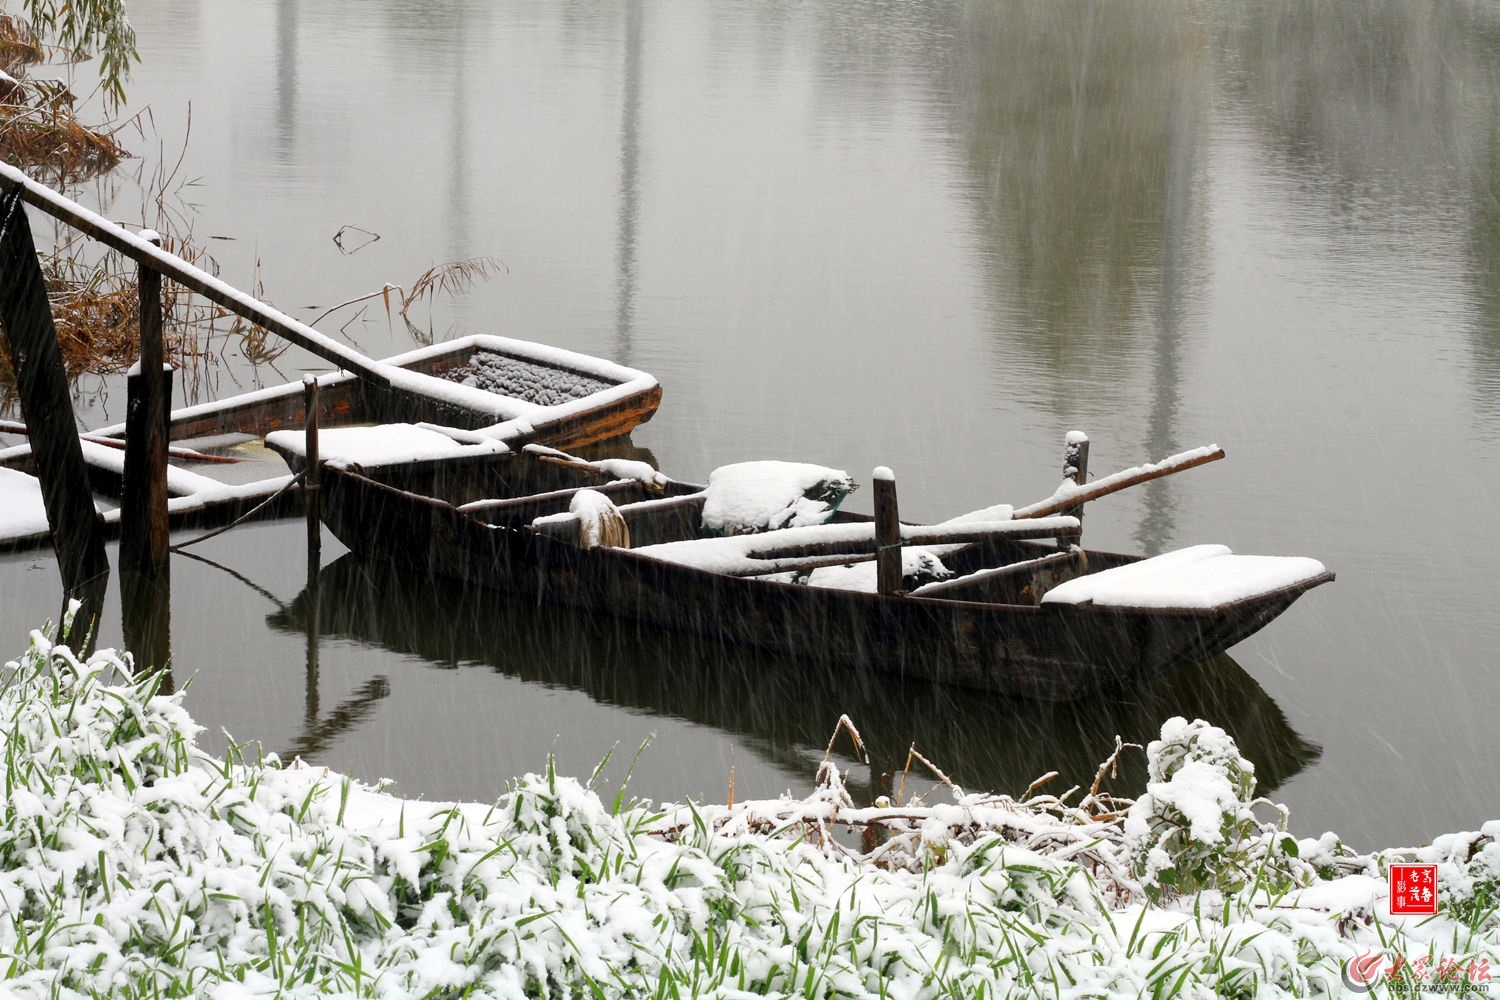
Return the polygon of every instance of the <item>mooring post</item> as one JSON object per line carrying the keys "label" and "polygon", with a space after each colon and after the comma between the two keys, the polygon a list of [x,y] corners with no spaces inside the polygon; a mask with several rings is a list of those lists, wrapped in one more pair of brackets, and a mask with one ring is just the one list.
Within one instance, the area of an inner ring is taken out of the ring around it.
{"label": "mooring post", "polygon": [[315,375],[304,375],[305,435],[305,466],[303,488],[306,501],[307,550],[308,556],[308,585],[315,586],[320,565],[320,544],[321,540],[318,427],[318,385]]}
{"label": "mooring post", "polygon": [[876,547],[877,590],[880,595],[896,594],[902,587],[902,558],[899,513],[894,475],[890,469],[882,466],[872,472]]}
{"label": "mooring post", "polygon": [[[139,322],[141,339],[138,365],[127,377],[127,409],[124,472],[121,493],[120,575],[125,643],[139,665],[166,669],[170,653],[170,567],[167,480],[172,372],[165,358],[160,272],[142,262],[138,267]],[[160,235],[146,230],[140,236],[159,247]]]}
{"label": "mooring post", "polygon": [[102,608],[109,570],[100,520],[95,509],[69,393],[66,373],[34,242],[19,186],[10,186],[0,196],[0,309],[24,418],[28,428],[44,504],[66,596],[83,602],[82,615],[74,618],[74,641],[89,645]]}
{"label": "mooring post", "polygon": [[[1066,436],[1063,469],[1064,482],[1071,480],[1077,486],[1086,485],[1089,456],[1089,439],[1085,433],[1071,430]],[[1081,523],[1083,515],[1083,504],[1079,503],[1058,512],[1063,515],[1077,517]],[[1076,539],[1058,538],[1058,547],[1066,549],[1074,545],[1081,545],[1081,533]]]}
{"label": "mooring post", "polygon": [[307,732],[312,733],[320,716],[319,697],[319,658],[320,614],[319,572],[321,567],[320,483],[318,425],[318,385],[315,375],[304,375],[305,443],[305,464],[303,487],[306,505],[307,559],[305,592],[307,617],[305,632],[305,721]]}

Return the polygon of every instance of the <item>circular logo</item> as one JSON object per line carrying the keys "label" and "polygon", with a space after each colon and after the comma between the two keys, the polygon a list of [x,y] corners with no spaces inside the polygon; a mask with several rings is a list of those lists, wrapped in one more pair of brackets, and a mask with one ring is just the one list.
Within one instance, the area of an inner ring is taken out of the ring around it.
{"label": "circular logo", "polygon": [[1380,978],[1384,969],[1385,959],[1383,954],[1367,951],[1348,960],[1344,965],[1342,977],[1345,986],[1352,991],[1358,993],[1368,993]]}

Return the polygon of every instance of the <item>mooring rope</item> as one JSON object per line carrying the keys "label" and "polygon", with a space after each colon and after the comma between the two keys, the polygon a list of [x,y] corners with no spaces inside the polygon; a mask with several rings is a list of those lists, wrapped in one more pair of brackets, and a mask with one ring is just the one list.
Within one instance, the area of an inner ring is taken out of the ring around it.
{"label": "mooring rope", "polygon": [[169,546],[169,551],[179,551],[226,532],[253,517],[260,511],[290,489],[303,483],[306,474],[305,470],[296,474],[278,490],[253,508],[227,524],[190,540]]}

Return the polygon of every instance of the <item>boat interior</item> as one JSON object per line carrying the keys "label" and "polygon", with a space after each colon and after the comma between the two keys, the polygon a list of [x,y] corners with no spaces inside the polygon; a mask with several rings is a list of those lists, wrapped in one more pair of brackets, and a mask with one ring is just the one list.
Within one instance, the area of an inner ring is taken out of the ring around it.
{"label": "boat interior", "polygon": [[[379,472],[375,477],[388,486],[448,501],[465,514],[484,523],[519,530],[534,530],[570,544],[585,545],[587,513],[574,512],[576,498],[586,489],[605,498],[626,527],[629,548],[638,550],[680,542],[700,542],[706,547],[731,541],[704,528],[703,513],[708,494],[705,486],[671,480],[653,483],[634,478],[619,479],[590,462],[517,450],[459,474],[452,465],[412,463]],[[1135,557],[1082,551],[1069,538],[1032,540],[996,537],[925,546],[942,564],[941,578],[914,572],[902,581],[908,596],[956,601],[1037,606],[1048,589],[1076,576],[1136,561]],[[874,556],[873,517],[836,509],[828,515],[828,524],[869,526],[869,530],[846,546],[846,559],[825,550],[806,552],[808,568],[801,572],[787,569],[787,559],[780,559],[764,573],[741,573],[787,583],[807,583],[813,567],[872,563]],[[772,530],[757,536],[773,547],[779,532]]]}

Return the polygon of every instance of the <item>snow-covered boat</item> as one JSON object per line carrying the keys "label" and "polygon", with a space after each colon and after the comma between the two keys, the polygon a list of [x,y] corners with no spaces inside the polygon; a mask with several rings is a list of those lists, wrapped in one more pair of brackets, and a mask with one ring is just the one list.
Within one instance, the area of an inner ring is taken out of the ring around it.
{"label": "snow-covered boat", "polygon": [[[476,335],[415,350],[370,366],[388,379],[389,389],[345,371],[318,377],[318,417],[321,427],[431,420],[471,432],[475,452],[537,442],[568,449],[623,435],[652,417],[661,399],[661,387],[651,375],[604,360],[550,346],[494,336]],[[174,411],[169,426],[174,449],[168,468],[169,517],[173,528],[226,523],[281,492],[291,481],[283,462],[260,445],[266,434],[306,423],[305,385],[296,381]],[[13,429],[14,446],[0,449],[0,549],[44,546],[50,538],[30,448]],[[119,424],[82,435],[81,442],[98,508],[107,526],[118,526],[126,426]],[[288,493],[286,504],[268,506],[266,514],[301,510]]]}
{"label": "snow-covered boat", "polygon": [[[1086,550],[1067,543],[1080,532],[1075,516],[1017,517],[1010,508],[996,507],[934,525],[900,525],[903,580],[894,594],[875,588],[875,519],[837,509],[843,473],[783,463],[751,463],[717,471],[706,487],[672,481],[637,462],[567,460],[543,449],[510,450],[495,460],[488,498],[471,478],[457,484],[437,459],[400,465],[400,487],[381,470],[361,470],[350,447],[334,438],[326,444],[321,479],[323,523],[362,558],[391,562],[422,579],[444,577],[532,600],[572,607],[802,659],[1047,701],[1069,701],[1114,689],[1220,653],[1268,623],[1308,590],[1334,578],[1320,563],[1308,558],[1239,556],[1220,546],[1197,546],[1148,559]],[[285,433],[267,439],[297,467],[299,438]],[[768,508],[756,477],[792,483]]]}

